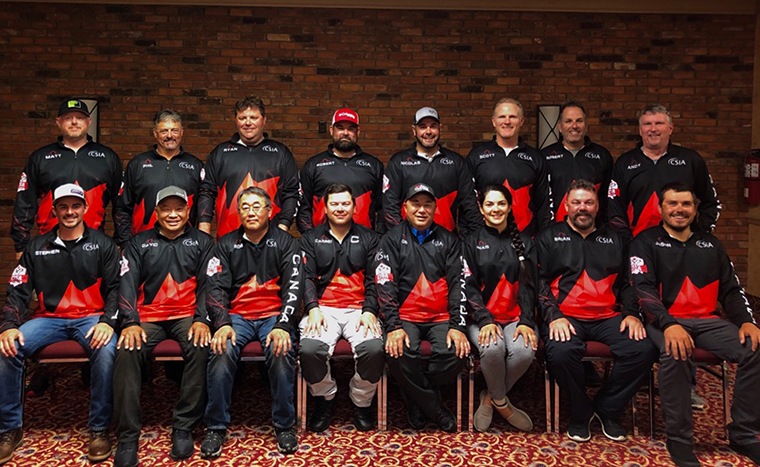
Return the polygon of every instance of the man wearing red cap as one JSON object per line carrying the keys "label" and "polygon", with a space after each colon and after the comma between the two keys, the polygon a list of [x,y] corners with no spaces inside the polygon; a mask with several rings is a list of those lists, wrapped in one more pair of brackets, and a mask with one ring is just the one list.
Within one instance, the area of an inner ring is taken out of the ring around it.
{"label": "man wearing red cap", "polygon": [[383,170],[383,164],[375,157],[364,152],[358,144],[360,131],[358,114],[351,109],[343,108],[334,112],[330,132],[333,142],[326,150],[308,159],[302,168],[300,178],[302,195],[297,218],[297,228],[303,232],[322,223],[325,219],[325,204],[324,193],[326,188],[334,183],[342,183],[351,187],[355,198],[354,221],[370,228],[375,227],[375,215],[380,211]]}
{"label": "man wearing red cap", "polygon": [[121,185],[122,165],[118,155],[111,149],[92,140],[88,133],[91,122],[89,110],[85,102],[77,99],[70,99],[61,103],[56,121],[61,134],[57,141],[33,152],[27,161],[19,181],[11,227],[11,232],[18,260],[31,237],[33,223],[37,223],[40,235],[48,232],[58,223],[53,208],[53,190],[66,183],[73,182],[81,187],[85,192],[88,208],[84,221],[88,227],[103,230],[107,205],[116,200]]}

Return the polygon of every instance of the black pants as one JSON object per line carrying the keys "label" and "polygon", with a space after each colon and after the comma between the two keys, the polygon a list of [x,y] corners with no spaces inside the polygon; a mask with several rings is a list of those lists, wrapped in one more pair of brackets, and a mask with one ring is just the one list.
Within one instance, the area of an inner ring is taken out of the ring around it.
{"label": "black pants", "polygon": [[[441,398],[437,388],[453,383],[463,367],[464,361],[456,356],[455,347],[447,348],[446,337],[449,330],[448,322],[438,323],[417,323],[402,321],[402,327],[409,337],[411,348],[404,347],[403,355],[398,358],[387,357],[390,372],[399,384],[406,397],[413,403],[417,404],[429,418],[434,419],[441,406]],[[423,372],[420,342],[425,339],[431,343],[431,354],[426,371]]]}
{"label": "black pants", "polygon": [[147,335],[147,341],[138,351],[136,347],[131,351],[123,347],[116,352],[114,368],[114,410],[117,435],[119,442],[132,442],[138,440],[142,422],[142,412],[140,403],[141,369],[150,356],[154,348],[165,339],[175,339],[181,346],[185,365],[180,392],[180,397],[174,409],[172,426],[176,429],[191,430],[200,420],[204,413],[206,402],[206,368],[208,360],[208,347],[196,347],[186,338],[192,323],[192,317],[175,320],[141,324]]}
{"label": "black pants", "polygon": [[[677,318],[678,323],[691,335],[696,347],[709,351],[719,358],[738,364],[731,410],[732,421],[728,426],[730,440],[741,445],[756,443],[760,428],[760,405],[757,399],[760,386],[760,351],[752,351],[749,338],[743,346],[739,341],[737,325],[720,318],[690,319]],[[677,360],[666,354],[664,334],[653,325],[647,325],[647,332],[660,351],[659,389],[663,414],[668,439],[693,444],[693,424],[690,397],[693,361],[689,360]]]}
{"label": "black pants", "polygon": [[[620,328],[623,317],[619,315],[611,318],[599,320],[582,320],[567,318],[573,326],[577,334],[571,336],[571,340],[564,342],[549,340],[549,323],[544,323],[541,328],[541,334],[546,346],[546,359],[550,372],[556,380],[560,388],[568,394],[572,421],[587,422],[595,412],[604,417],[619,420],[625,406],[641,385],[646,381],[651,367],[657,359],[657,350],[649,339],[638,341],[629,338],[627,329],[621,333]],[[596,341],[608,345],[615,359],[614,365],[610,376],[597,393],[594,402],[591,401],[586,392],[582,359],[586,351],[586,341]]]}

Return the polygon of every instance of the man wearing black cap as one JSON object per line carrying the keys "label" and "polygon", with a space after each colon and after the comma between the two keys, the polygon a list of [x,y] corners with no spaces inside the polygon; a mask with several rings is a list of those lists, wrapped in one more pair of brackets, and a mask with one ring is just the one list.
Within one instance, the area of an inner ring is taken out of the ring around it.
{"label": "man wearing black cap", "polygon": [[152,228],[156,221],[155,199],[158,191],[170,185],[182,187],[187,194],[190,225],[196,225],[196,201],[203,173],[203,164],[198,158],[184,150],[181,144],[184,132],[181,115],[173,110],[165,109],[156,113],[152,132],[156,142],[151,150],[135,156],[127,165],[124,175],[123,188],[114,207],[114,215],[116,227],[115,239],[120,246],[138,233]]}
{"label": "man wearing black cap", "polygon": [[358,114],[351,109],[343,108],[334,112],[330,132],[333,142],[326,150],[310,158],[303,166],[300,177],[302,195],[297,218],[297,227],[302,232],[325,222],[325,191],[332,183],[341,183],[351,187],[355,200],[354,221],[369,228],[374,228],[376,213],[380,212],[383,165],[377,158],[364,152],[358,144],[360,131]]}
{"label": "man wearing black cap", "polygon": [[[433,222],[436,205],[436,197],[432,188],[422,182],[409,187],[405,197],[406,220],[386,233],[380,243],[374,263],[379,308],[384,320],[390,371],[403,390],[408,404],[408,419],[413,429],[423,429],[427,418],[432,420],[444,431],[453,432],[458,428],[453,414],[442,405],[440,388],[455,381],[470,350],[468,341],[464,333],[466,312],[463,300],[461,247],[455,235]],[[426,372],[421,368],[421,340],[430,341],[432,352]]]}
{"label": "man wearing black cap", "polygon": [[[93,463],[107,459],[111,452],[111,442],[108,433],[113,410],[112,391],[113,364],[116,343],[113,337],[119,285],[119,254],[115,243],[104,233],[86,226],[83,220],[89,208],[84,190],[79,186],[69,183],[56,188],[52,197],[52,206],[57,222],[51,231],[33,239],[25,250],[9,281],[6,304],[0,313],[0,438],[0,465],[11,459],[14,451],[22,443],[22,378],[24,361],[46,346],[69,339],[75,340],[88,352],[91,369],[91,391],[89,424],[91,435],[87,456]],[[28,304],[33,290],[39,294],[39,308],[30,314]]]}
{"label": "man wearing black cap", "polygon": [[189,210],[188,196],[184,190],[176,186],[169,186],[158,191],[155,200],[156,226],[136,235],[125,245],[121,266],[119,313],[120,336],[118,340],[114,373],[114,401],[117,436],[119,442],[114,460],[114,467],[133,467],[139,465],[137,454],[142,412],[140,406],[141,369],[156,346],[165,339],[175,339],[180,345],[185,363],[181,383],[180,396],[174,410],[173,421],[171,457],[176,460],[189,458],[193,452],[192,429],[201,421],[206,405],[206,371],[210,333],[210,324],[205,305],[205,270],[214,243],[211,237],[188,224]]}
{"label": "man wearing black cap", "polygon": [[87,132],[91,122],[87,105],[82,100],[72,99],[63,102],[60,106],[56,123],[61,133],[57,141],[33,152],[27,161],[19,181],[11,227],[11,232],[18,258],[30,240],[33,223],[37,223],[40,235],[48,232],[56,225],[57,219],[52,207],[53,191],[56,187],[72,182],[80,186],[85,192],[88,208],[84,221],[88,227],[103,230],[107,206],[116,199],[121,185],[122,165],[118,155],[111,149],[93,141]]}
{"label": "man wearing black cap", "polygon": [[416,111],[412,129],[416,144],[393,155],[387,165],[383,179],[383,207],[385,223],[388,229],[401,223],[405,219],[403,196],[412,185],[423,182],[435,190],[437,195],[434,222],[450,231],[458,231],[462,237],[482,224],[482,218],[479,212],[475,196],[473,177],[464,160],[458,153],[445,148],[439,144],[441,123],[438,112],[432,107],[423,107]]}

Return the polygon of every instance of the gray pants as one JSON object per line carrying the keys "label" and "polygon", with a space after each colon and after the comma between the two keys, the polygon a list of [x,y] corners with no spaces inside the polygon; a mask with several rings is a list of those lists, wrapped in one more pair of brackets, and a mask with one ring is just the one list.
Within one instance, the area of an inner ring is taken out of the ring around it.
{"label": "gray pants", "polygon": [[[743,346],[739,341],[737,325],[720,318],[690,319],[678,318],[678,323],[691,335],[696,347],[709,351],[719,358],[738,364],[731,411],[732,421],[728,426],[730,440],[740,445],[755,443],[760,432],[760,405],[757,401],[757,390],[760,386],[760,352],[753,352],[748,338]],[[649,323],[646,327],[648,335],[660,352],[659,389],[666,429],[668,439],[689,444],[693,444],[693,425],[690,395],[693,362],[689,359],[685,361],[676,359],[666,354],[664,334],[657,328]]]}
{"label": "gray pants", "polygon": [[524,374],[533,362],[535,353],[529,344],[527,348],[521,335],[515,342],[512,337],[518,324],[516,321],[505,325],[495,323],[502,328],[504,338],[499,340],[494,344],[492,339],[488,347],[483,347],[478,344],[479,327],[475,324],[468,325],[467,334],[472,345],[478,349],[481,367],[487,386],[490,395],[493,400],[503,400],[514,385]]}

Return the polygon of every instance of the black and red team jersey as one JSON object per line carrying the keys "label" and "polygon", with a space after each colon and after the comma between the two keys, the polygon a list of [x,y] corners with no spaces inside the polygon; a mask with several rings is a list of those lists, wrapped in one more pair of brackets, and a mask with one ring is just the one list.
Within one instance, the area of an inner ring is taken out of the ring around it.
{"label": "black and red team jersey", "polygon": [[237,196],[244,189],[253,186],[260,187],[268,193],[272,201],[270,216],[273,226],[280,224],[289,227],[295,219],[299,195],[299,185],[297,164],[289,149],[282,143],[269,139],[267,135],[258,145],[249,147],[241,143],[237,132],[230,141],[219,144],[209,155],[206,162],[204,179],[201,184],[198,202],[198,223],[211,223],[216,211],[217,229],[217,239],[241,226],[237,211]]}
{"label": "black and red team jersey", "polygon": [[231,324],[229,314],[236,314],[250,320],[263,319],[280,315],[274,328],[286,330],[291,333],[295,333],[298,307],[301,299],[302,259],[296,240],[288,233],[270,224],[268,231],[258,244],[251,242],[245,235],[242,227],[220,238],[207,265],[206,300],[206,307],[215,329]]}
{"label": "black and red team jersey", "polygon": [[596,320],[609,318],[618,314],[622,304],[622,315],[640,317],[635,294],[629,283],[625,246],[617,234],[608,226],[601,226],[585,238],[564,221],[555,223],[538,234],[535,238],[539,268],[540,287],[538,300],[543,318],[547,323],[560,318],[569,317],[585,320]]}
{"label": "black and red team jersey", "polygon": [[102,313],[100,321],[115,327],[119,281],[119,251],[113,240],[98,230],[86,227],[83,235],[78,241],[64,242],[58,238],[58,228],[56,224],[51,231],[32,239],[11,275],[7,292],[7,300],[2,312],[1,333],[9,329],[18,328],[26,319],[29,312],[28,304],[33,290],[37,292],[40,308],[32,313],[31,318],[57,318],[76,319]]}
{"label": "black and red team jersey", "polygon": [[374,284],[374,269],[370,266],[380,239],[376,232],[355,222],[341,243],[330,232],[329,224],[326,222],[302,234],[300,243],[304,258],[304,303],[306,312],[318,306],[327,306],[341,308],[361,309],[376,315],[378,311],[377,294]]}
{"label": "black and red team jersey", "polygon": [[380,212],[383,169],[383,164],[375,156],[365,153],[357,145],[355,155],[345,159],[338,156],[333,152],[333,145],[329,145],[327,150],[308,159],[303,165],[300,176],[301,190],[301,198],[297,218],[297,227],[302,233],[325,221],[325,209],[324,192],[331,183],[342,183],[351,187],[355,201],[354,221],[369,228],[374,228],[376,220],[376,213]]}
{"label": "black and red team jersey", "polygon": [[205,288],[206,268],[214,243],[212,237],[188,225],[184,232],[173,240],[161,235],[160,228],[157,224],[152,229],[136,234],[125,246],[121,263],[121,276],[119,292],[119,316],[121,329],[145,322],[158,322],[191,317],[206,324],[211,324],[205,309]]}
{"label": "black and red team jersey", "polygon": [[602,146],[591,141],[589,137],[585,137],[584,145],[575,156],[565,147],[561,141],[544,148],[541,152],[545,159],[549,176],[549,183],[551,191],[554,216],[556,221],[563,221],[567,213],[565,206],[566,194],[567,190],[573,181],[580,180],[585,180],[594,184],[597,190],[600,208],[597,218],[605,219],[606,214],[607,194],[613,166],[613,158],[607,149]]}
{"label": "black and red team jersey", "polygon": [[662,330],[678,322],[674,318],[718,318],[717,303],[721,303],[728,318],[738,326],[748,322],[754,322],[750,305],[736,275],[732,264],[723,246],[714,235],[704,232],[694,232],[685,243],[673,238],[661,225],[646,230],[636,237],[630,247],[631,279],[644,314]]}
{"label": "black and red team jersey", "polygon": [[704,159],[695,151],[670,143],[666,153],[655,162],[643,153],[640,144],[636,148],[621,155],[615,163],[608,191],[608,208],[609,224],[627,241],[646,229],[658,225],[661,219],[658,207],[659,202],[658,193],[666,184],[677,181],[685,183],[694,190],[700,201],[698,206],[699,216],[691,228],[709,232],[715,227],[721,207]]}
{"label": "black and red team jersey", "polygon": [[498,145],[495,138],[491,141],[473,148],[467,158],[467,164],[474,177],[477,190],[481,190],[490,184],[503,185],[509,189],[513,199],[511,208],[519,229],[533,236],[552,221],[552,210],[547,168],[544,158],[539,151],[528,145],[520,138],[517,147],[508,153]]}
{"label": "black and red team jersey", "polygon": [[95,142],[88,135],[86,144],[75,152],[63,144],[63,138],[59,137],[57,142],[45,146],[33,152],[27,161],[18,185],[13,217],[11,225],[11,236],[14,241],[16,252],[23,251],[30,239],[32,226],[36,221],[40,235],[48,232],[58,223],[52,208],[53,191],[62,184],[75,183],[85,191],[88,208],[83,220],[92,228],[103,230],[108,203],[115,203],[121,185],[122,173],[122,164],[117,154],[111,149]]}
{"label": "black and red team jersey", "polygon": [[467,315],[463,290],[461,246],[456,236],[446,229],[433,223],[429,234],[421,245],[408,223],[404,221],[387,232],[382,238],[373,262],[379,309],[388,333],[400,328],[402,321],[421,323],[448,322],[450,327],[464,332]]}
{"label": "black and red team jersey", "polygon": [[203,163],[195,156],[180,149],[180,153],[169,160],[157,153],[154,146],[153,150],[135,156],[127,165],[120,194],[114,207],[114,217],[116,229],[116,240],[119,246],[138,233],[152,228],[156,221],[155,209],[156,194],[162,189],[172,185],[184,189],[187,194],[190,211],[189,221],[192,226],[196,224],[196,208],[195,204],[203,175]]}
{"label": "black and red team jersey", "polygon": [[[465,283],[465,290],[470,318],[480,327],[494,323],[506,324],[519,320],[519,324],[534,327],[534,316],[536,305],[536,277],[531,284],[520,284],[520,262],[517,253],[513,247],[511,237],[506,229],[502,234],[492,227],[484,226],[461,241],[464,261],[463,271]],[[526,249],[524,254],[536,264],[535,251],[528,235],[520,234]]]}
{"label": "black and red team jersey", "polygon": [[443,147],[439,147],[439,152],[430,160],[418,154],[414,145],[393,155],[387,165],[383,179],[383,207],[385,224],[388,229],[401,223],[406,217],[403,201],[408,189],[420,181],[427,184],[434,190],[437,200],[434,222],[453,232],[459,226],[459,235],[465,235],[483,224],[482,217],[479,212],[475,195],[475,187],[472,176],[462,156]]}

